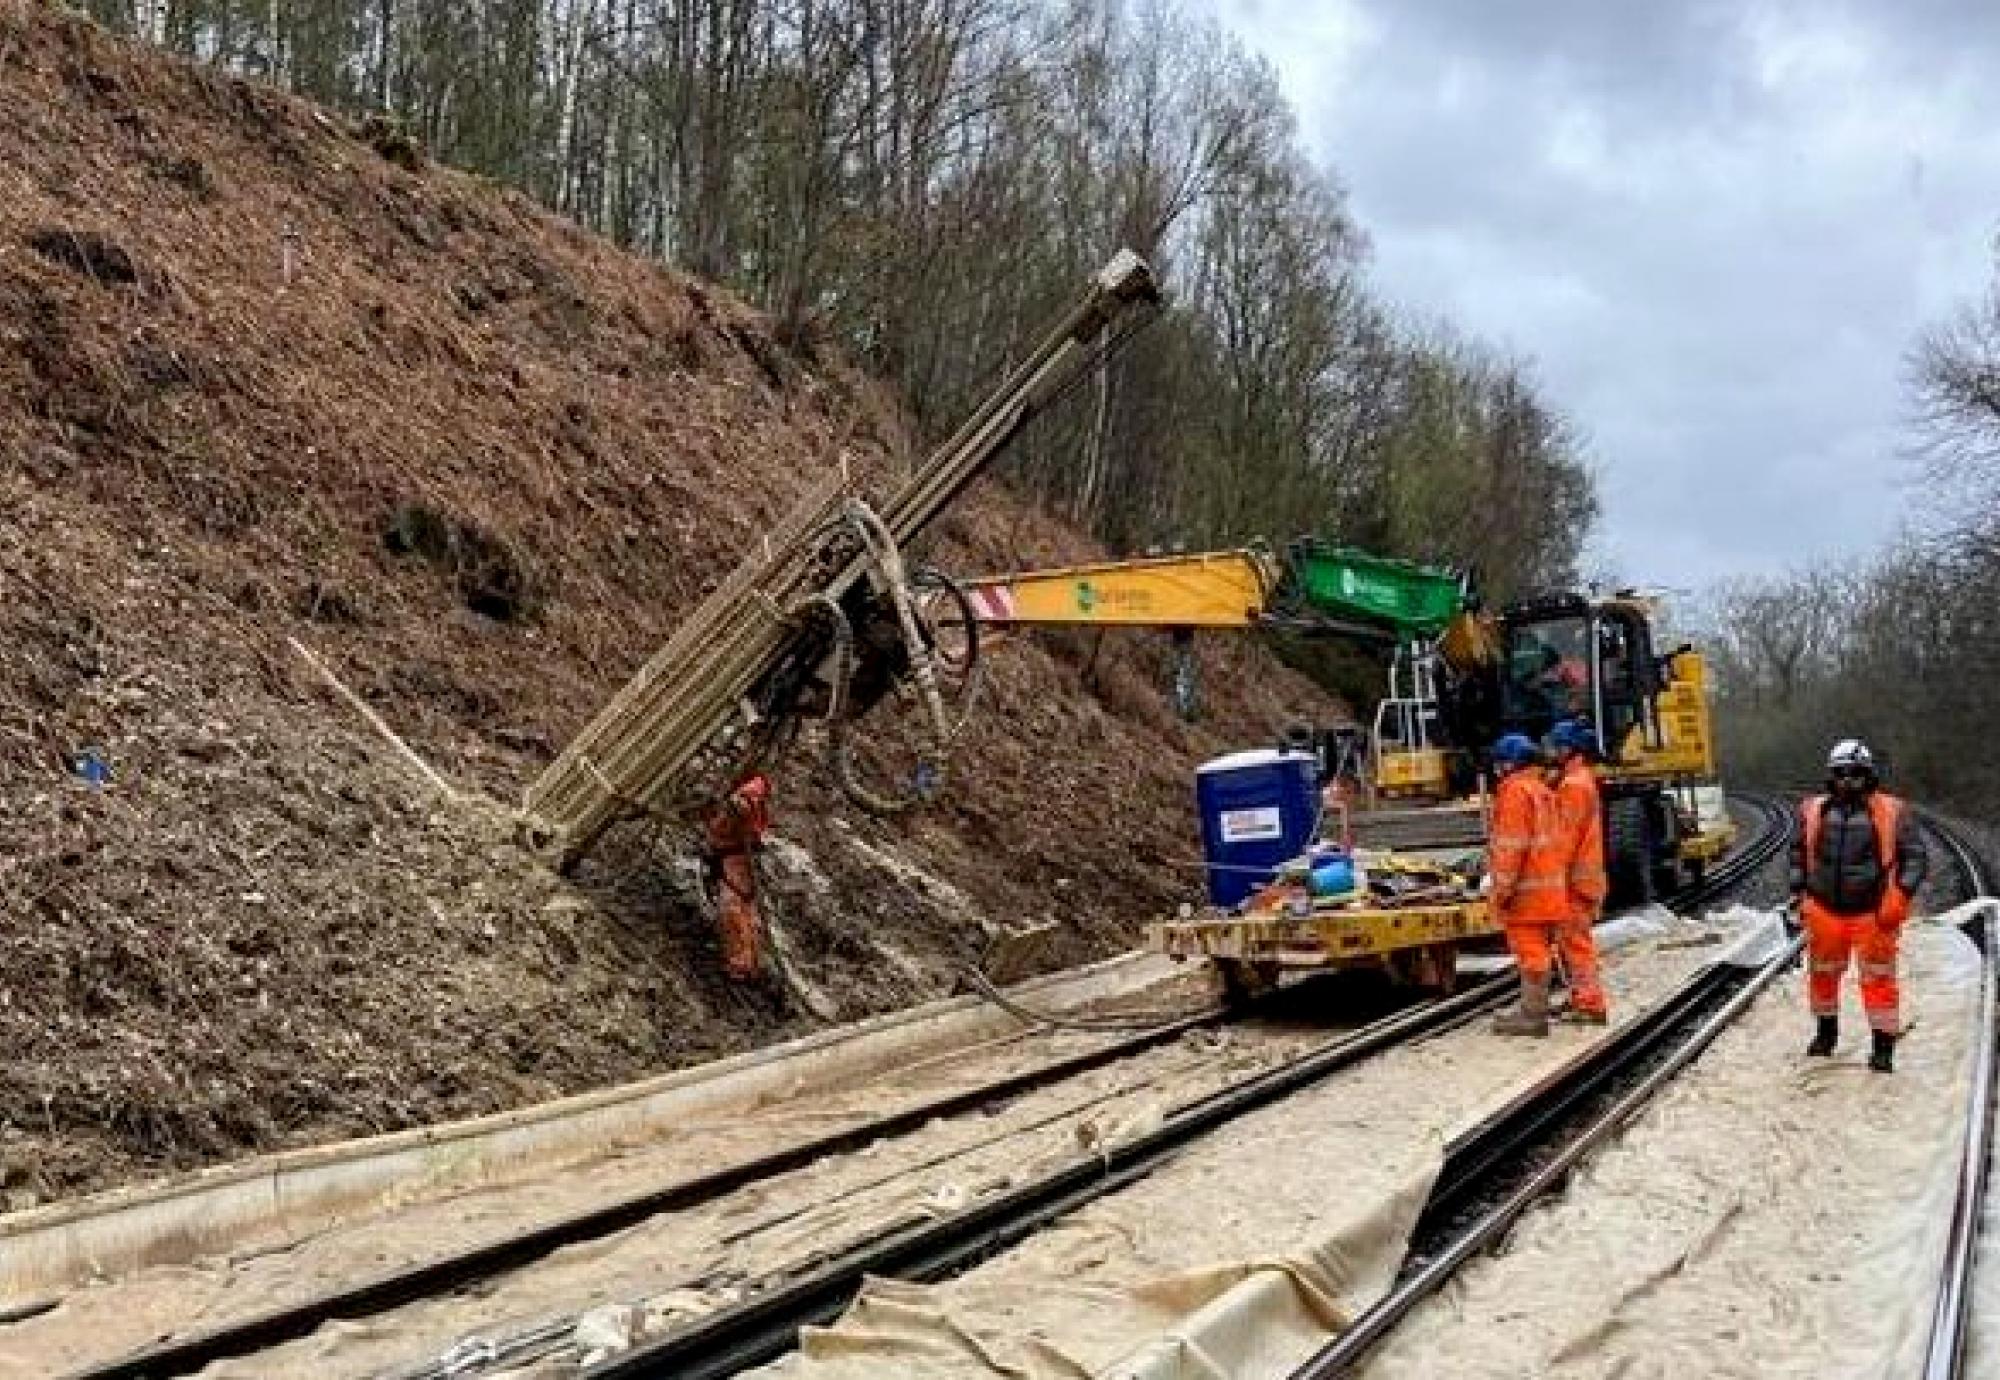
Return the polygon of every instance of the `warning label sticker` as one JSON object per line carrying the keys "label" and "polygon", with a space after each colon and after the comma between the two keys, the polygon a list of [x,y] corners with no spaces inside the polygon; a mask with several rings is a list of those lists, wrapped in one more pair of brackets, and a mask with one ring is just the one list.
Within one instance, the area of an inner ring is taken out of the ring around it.
{"label": "warning label sticker", "polygon": [[1252,809],[1225,811],[1220,815],[1220,831],[1223,842],[1232,843],[1276,840],[1282,838],[1283,832],[1280,810],[1275,806]]}

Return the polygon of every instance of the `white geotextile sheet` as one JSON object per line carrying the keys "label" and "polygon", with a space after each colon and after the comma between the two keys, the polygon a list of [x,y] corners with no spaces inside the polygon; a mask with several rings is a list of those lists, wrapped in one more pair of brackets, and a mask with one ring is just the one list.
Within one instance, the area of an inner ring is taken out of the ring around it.
{"label": "white geotextile sheet", "polygon": [[[1273,1157],[1292,1157],[1282,1169],[1242,1162],[1195,1175],[1149,1180],[1085,1208],[1005,1257],[1004,1268],[979,1270],[937,1287],[873,1279],[837,1326],[807,1331],[793,1369],[819,1380],[908,1375],[945,1380],[1078,1380],[1096,1375],[1141,1380],[1282,1375],[1391,1284],[1442,1159],[1436,1142],[1345,1170],[1327,1160],[1313,1162],[1303,1129],[1299,1136],[1271,1135],[1266,1144]],[[1312,1224],[1311,1239],[1280,1258],[1255,1254],[1255,1238],[1268,1238],[1271,1218],[1295,1214]],[[1343,1192],[1321,1195],[1314,1187],[1326,1173],[1341,1175]],[[1233,1213],[1230,1198],[1255,1193],[1255,1212]],[[1316,1219],[1314,1199],[1335,1201],[1340,1210]]]}
{"label": "white geotextile sheet", "polygon": [[[1276,1380],[1392,1286],[1450,1137],[1602,1034],[1566,1026],[1545,1042],[1488,1037],[1481,1023],[1449,1036],[1386,1052],[1319,1086],[1217,1131],[1147,1178],[1094,1204],[959,1278],[932,1287],[874,1280],[838,1324],[806,1333],[800,1353],[769,1370],[799,1380],[860,1380],[887,1376],[950,1380],[1222,1380]],[[1759,911],[1693,923],[1667,916],[1631,935],[1605,965],[1616,1018],[1629,1019],[1674,988],[1692,970],[1739,943],[1767,943],[1775,918]]]}

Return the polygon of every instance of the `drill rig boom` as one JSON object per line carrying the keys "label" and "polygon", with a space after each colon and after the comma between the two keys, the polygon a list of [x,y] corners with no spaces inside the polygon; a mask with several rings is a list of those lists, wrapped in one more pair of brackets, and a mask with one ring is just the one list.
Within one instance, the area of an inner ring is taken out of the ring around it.
{"label": "drill rig boom", "polygon": [[[907,599],[889,586],[901,572],[899,550],[949,506],[1026,424],[1143,323],[1160,296],[1149,266],[1123,250],[1091,279],[1082,297],[973,415],[896,490],[878,512],[864,505],[844,459],[698,609],[531,786],[524,801],[525,831],[563,867],[573,865],[616,819],[639,811],[688,816],[712,807],[745,772],[757,769],[786,742],[804,708],[819,694],[830,718],[849,710],[842,691],[866,640],[855,629],[883,617],[882,598],[895,593],[904,644],[917,657]],[[826,667],[836,664],[837,683],[826,685]]]}

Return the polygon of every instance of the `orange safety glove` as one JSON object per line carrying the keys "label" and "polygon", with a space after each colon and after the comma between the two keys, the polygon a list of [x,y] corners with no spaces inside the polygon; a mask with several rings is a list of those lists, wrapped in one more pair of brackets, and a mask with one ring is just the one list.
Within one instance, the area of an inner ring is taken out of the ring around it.
{"label": "orange safety glove", "polygon": [[1899,930],[1908,922],[1911,910],[1911,897],[1898,885],[1891,880],[1886,886],[1878,912],[1879,923],[1888,929]]}

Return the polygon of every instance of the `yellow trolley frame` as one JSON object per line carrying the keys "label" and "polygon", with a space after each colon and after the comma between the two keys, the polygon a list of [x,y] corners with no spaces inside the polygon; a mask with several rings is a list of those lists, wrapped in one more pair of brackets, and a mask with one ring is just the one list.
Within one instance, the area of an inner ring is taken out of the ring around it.
{"label": "yellow trolley frame", "polygon": [[1146,932],[1147,947],[1177,960],[1204,958],[1215,961],[1232,995],[1247,995],[1274,985],[1284,974],[1361,967],[1385,968],[1396,980],[1447,994],[1455,987],[1457,946],[1462,942],[1501,933],[1484,898],[1469,897],[1452,901],[1394,906],[1329,907],[1300,916],[1277,910],[1233,914],[1211,911],[1189,919],[1153,923]]}

